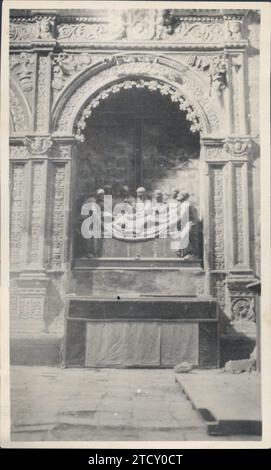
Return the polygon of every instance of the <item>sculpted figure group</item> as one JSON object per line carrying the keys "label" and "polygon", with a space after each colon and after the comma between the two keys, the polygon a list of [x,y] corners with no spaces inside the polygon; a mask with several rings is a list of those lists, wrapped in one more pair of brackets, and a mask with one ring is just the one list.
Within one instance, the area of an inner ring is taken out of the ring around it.
{"label": "sculpted figure group", "polygon": [[[177,207],[177,214],[181,215],[181,204],[189,199],[190,194],[175,187],[170,190],[170,194],[163,194],[161,190],[157,189],[150,196],[144,187],[137,187],[134,196],[127,185],[122,186],[116,195],[113,193],[113,189],[111,185],[106,185],[102,188],[98,188],[94,196],[90,197],[84,201],[84,204],[91,202],[95,202],[100,208],[105,221],[107,216],[105,205],[105,196],[112,196],[113,222],[120,230],[126,230],[126,236],[129,235],[129,222],[127,225],[127,215],[124,210],[119,210],[122,204],[128,204],[130,208],[131,217],[137,216],[139,221],[141,220],[141,227],[139,222],[139,229],[143,234],[146,227],[146,216],[155,216],[155,226],[162,222],[161,216],[168,213],[169,207]],[[189,220],[188,224],[189,236],[189,243],[186,248],[176,249],[175,254],[182,260],[198,259],[200,257],[199,248],[199,222],[196,210],[189,201]],[[180,222],[177,222],[177,230],[181,230]],[[93,257],[93,246],[91,250]],[[114,208],[118,208],[117,212]]]}

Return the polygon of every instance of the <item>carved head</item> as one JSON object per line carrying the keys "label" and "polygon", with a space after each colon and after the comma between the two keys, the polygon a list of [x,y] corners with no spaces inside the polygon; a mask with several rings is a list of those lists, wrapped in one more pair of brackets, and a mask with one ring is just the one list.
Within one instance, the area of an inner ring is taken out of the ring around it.
{"label": "carved head", "polygon": [[153,198],[158,202],[162,202],[163,198],[163,196],[162,192],[158,189],[156,189],[153,194]]}
{"label": "carved head", "polygon": [[129,196],[130,192],[129,187],[126,185],[124,185],[121,189],[121,195],[122,197],[126,197]]}
{"label": "carved head", "polygon": [[142,199],[144,199],[142,200],[146,199],[146,191],[144,187],[139,187],[138,189],[137,187],[136,194],[137,198]]}
{"label": "carved head", "polygon": [[102,201],[104,197],[105,193],[105,191],[101,188],[99,188],[96,192],[96,200],[98,201]]}
{"label": "carved head", "polygon": [[104,188],[104,194],[107,195],[112,195],[112,186],[110,185],[105,185]]}
{"label": "carved head", "polygon": [[177,201],[179,202],[183,202],[189,198],[189,193],[187,192],[179,192],[179,194],[177,196]]}
{"label": "carved head", "polygon": [[175,187],[176,188],[172,188],[171,191],[171,197],[174,199],[176,199],[179,193],[179,189]]}

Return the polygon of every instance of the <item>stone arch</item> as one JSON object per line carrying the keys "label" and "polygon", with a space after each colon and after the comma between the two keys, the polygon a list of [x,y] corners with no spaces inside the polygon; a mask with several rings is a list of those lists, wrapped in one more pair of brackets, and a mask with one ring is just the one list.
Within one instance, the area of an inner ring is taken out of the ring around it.
{"label": "stone arch", "polygon": [[9,115],[10,129],[10,134],[19,133],[23,133],[26,131],[28,131],[31,126],[31,111],[28,104],[26,99],[22,92],[16,84],[14,80],[10,78],[10,98],[9,109],[10,117]]}
{"label": "stone arch", "polygon": [[141,87],[154,88],[161,93],[168,94],[173,101],[179,101],[181,109],[185,109],[188,113],[188,119],[193,121],[194,130],[200,130],[202,136],[221,135],[226,131],[223,127],[225,111],[218,96],[213,92],[211,97],[209,85],[201,76],[190,67],[175,60],[149,54],[127,54],[108,57],[101,62],[94,64],[75,77],[62,91],[54,103],[52,113],[52,123],[53,129],[57,134],[66,135],[77,134],[80,139],[81,131],[84,126],[84,119],[91,114],[91,109],[101,100],[113,93],[131,85]]}

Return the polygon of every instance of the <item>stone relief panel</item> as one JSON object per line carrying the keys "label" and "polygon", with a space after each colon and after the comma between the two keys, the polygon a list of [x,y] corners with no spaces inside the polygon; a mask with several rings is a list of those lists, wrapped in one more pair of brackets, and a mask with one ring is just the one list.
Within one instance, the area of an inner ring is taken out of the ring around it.
{"label": "stone relief panel", "polygon": [[24,160],[29,158],[30,156],[30,154],[28,150],[25,145],[11,145],[9,151],[9,156],[10,160],[20,160],[20,159]]}
{"label": "stone relief panel", "polygon": [[53,39],[54,33],[54,26],[55,18],[54,16],[38,15],[39,16],[28,17],[24,17],[12,18],[12,21],[10,22],[9,37],[11,43],[22,43],[36,41],[49,41]]}
{"label": "stone relief panel", "polygon": [[233,168],[233,231],[234,253],[234,264],[245,264],[245,252],[244,229],[244,201],[243,196],[244,192],[243,183],[243,179],[244,165],[234,165]]}
{"label": "stone relief panel", "polygon": [[11,87],[9,90],[9,103],[10,113],[12,126],[11,133],[12,131],[19,132],[24,132],[28,130],[29,128],[28,116],[26,114],[25,106],[23,105],[21,100],[19,97]]}
{"label": "stone relief panel", "polygon": [[38,85],[37,92],[36,115],[36,128],[38,131],[45,132],[48,130],[48,121],[49,117],[48,115],[49,111],[48,107],[49,103],[48,104],[49,82],[49,60],[50,60],[48,56],[40,56],[38,60],[38,68],[37,77]]}
{"label": "stone relief panel", "polygon": [[59,54],[52,54],[52,81],[51,85],[53,90],[54,98],[58,93],[71,78],[77,73],[83,70],[87,67],[92,64],[92,55],[88,53],[81,53],[77,54],[69,53],[61,53]]}
{"label": "stone relief panel", "polygon": [[231,102],[232,110],[232,129],[234,134],[240,134],[240,118],[241,120],[240,113],[240,108],[242,105],[241,99],[240,80],[240,71],[241,67],[240,58],[237,56],[232,56],[228,59],[230,60],[231,74],[231,81],[232,103]]}
{"label": "stone relief panel", "polygon": [[65,224],[65,193],[66,171],[66,163],[55,163],[51,165],[50,171],[53,193],[52,195],[51,210],[50,244],[50,259],[49,264],[52,269],[60,270],[63,268],[64,256],[64,246],[65,240],[64,236]]}
{"label": "stone relief panel", "polygon": [[25,189],[26,167],[24,163],[13,163],[11,166],[11,184],[10,221],[10,257],[11,267],[15,269],[20,267],[22,263],[23,237],[25,229],[25,209],[26,205],[25,203],[26,199]]}
{"label": "stone relief panel", "polygon": [[36,287],[34,291],[32,287],[17,287],[16,294],[11,295],[12,300],[11,311],[11,334],[18,336],[22,336],[34,334],[38,334],[44,332],[45,297],[46,293],[46,287]]}
{"label": "stone relief panel", "polygon": [[43,214],[44,200],[43,196],[45,188],[44,187],[44,180],[45,162],[39,162],[37,163],[33,163],[32,168],[32,196],[31,219],[31,230],[30,235],[31,241],[31,245],[29,261],[31,264],[38,265],[42,262],[42,257],[43,251],[42,247],[43,239],[43,231],[44,227],[43,220]]}
{"label": "stone relief panel", "polygon": [[31,108],[33,109],[33,102],[34,92],[33,94],[35,79],[35,55],[33,54],[23,52],[19,54],[12,54],[10,57],[10,72],[12,77],[15,81],[26,97]]}
{"label": "stone relief panel", "polygon": [[225,244],[224,235],[224,225],[225,221],[224,210],[224,165],[210,165],[209,171],[210,175],[211,206],[210,221],[213,227],[212,234],[211,252],[212,254],[212,269],[224,269],[225,265],[224,256]]}

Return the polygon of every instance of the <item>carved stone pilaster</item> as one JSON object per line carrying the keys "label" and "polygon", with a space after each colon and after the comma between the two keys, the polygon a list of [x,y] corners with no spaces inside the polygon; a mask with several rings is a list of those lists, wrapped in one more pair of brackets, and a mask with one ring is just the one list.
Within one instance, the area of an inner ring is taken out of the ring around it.
{"label": "carved stone pilaster", "polygon": [[27,192],[26,181],[26,166],[25,162],[15,162],[11,164],[10,175],[10,186],[11,190],[10,201],[10,259],[11,269],[21,269],[23,262],[23,251],[24,249],[26,229],[25,224],[26,208],[26,196]]}
{"label": "carved stone pilaster", "polygon": [[210,252],[212,257],[211,268],[215,270],[221,270],[225,269],[225,236],[224,232],[225,226],[224,191],[224,178],[225,164],[212,164],[209,169],[210,181],[210,190],[211,210],[209,216],[210,217],[209,222],[211,225],[210,239],[211,237],[211,247]]}

